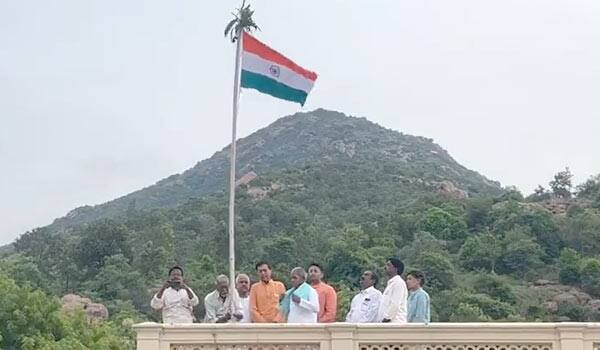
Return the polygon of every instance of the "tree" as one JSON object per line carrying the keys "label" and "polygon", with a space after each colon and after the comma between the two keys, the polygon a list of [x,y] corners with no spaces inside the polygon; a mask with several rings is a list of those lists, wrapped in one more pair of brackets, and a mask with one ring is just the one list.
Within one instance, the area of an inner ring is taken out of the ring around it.
{"label": "tree", "polygon": [[600,174],[591,177],[583,183],[577,186],[576,187],[576,193],[578,198],[592,198],[600,192]]}
{"label": "tree", "polygon": [[19,254],[15,254],[0,261],[0,273],[4,273],[6,275],[19,282],[20,285],[28,285],[45,290],[50,290],[49,282],[39,270],[38,267],[29,256]]}
{"label": "tree", "polygon": [[431,252],[423,252],[417,261],[417,267],[426,274],[426,284],[425,289],[427,290],[432,294],[445,290],[454,288],[455,284],[455,274],[453,265],[447,257],[439,253]]}
{"label": "tree", "polygon": [[464,301],[468,304],[478,307],[482,311],[484,315],[494,320],[506,319],[515,312],[510,304],[495,299],[486,294],[479,294],[475,293],[467,296]]}
{"label": "tree", "polygon": [[15,281],[0,273],[0,349],[45,350],[105,349],[111,350],[133,349],[135,343],[131,335],[131,325],[121,324],[117,326],[111,322],[104,322],[97,324],[89,324],[83,311],[72,315],[63,314],[58,300],[54,297],[50,297],[38,289],[33,289],[29,286],[17,286]]}
{"label": "tree", "polygon": [[107,302],[107,307],[112,314],[115,310],[112,306],[111,301],[122,300],[131,300],[137,307],[141,308],[147,304],[149,297],[146,292],[146,287],[141,274],[137,271],[131,268],[126,258],[121,253],[110,257],[106,257],[102,267],[96,276],[85,284],[86,289],[95,297]]}
{"label": "tree", "polygon": [[469,236],[459,251],[459,259],[463,267],[466,269],[475,271],[480,270],[495,272],[496,270],[496,266],[502,254],[502,249],[501,240],[491,233],[486,233],[470,237]]}
{"label": "tree", "polygon": [[462,243],[467,234],[467,226],[465,220],[461,217],[452,214],[438,207],[434,207],[427,210],[424,216],[418,224],[419,229],[429,232],[435,236],[436,238],[451,241],[459,241]]}
{"label": "tree", "polygon": [[482,310],[478,306],[467,303],[460,303],[450,317],[449,321],[454,322],[486,322],[491,320],[490,317],[485,315]]}
{"label": "tree", "polygon": [[388,226],[387,231],[393,234],[395,238],[396,244],[399,246],[404,246],[411,242],[414,238],[415,240],[414,234],[417,230],[416,226],[417,222],[417,215],[410,213],[393,213]]}
{"label": "tree", "polygon": [[273,264],[283,264],[289,267],[289,264],[296,264],[301,261],[302,261],[301,256],[304,252],[299,251],[296,246],[296,242],[292,237],[279,236],[266,245],[264,249],[265,251],[265,255],[264,260],[269,261]]}
{"label": "tree", "polygon": [[500,277],[494,274],[478,274],[473,283],[473,289],[479,294],[487,294],[492,298],[508,304],[514,304],[516,300],[515,296],[510,285],[506,281]]}
{"label": "tree", "polygon": [[556,197],[561,198],[571,198],[572,180],[573,175],[567,166],[564,171],[561,171],[554,175],[554,179],[548,183],[553,192]]}
{"label": "tree", "polygon": [[519,230],[531,237],[535,237],[537,243],[543,248],[544,252],[542,258],[545,262],[549,263],[552,258],[557,258],[564,244],[557,225],[549,211],[545,209],[531,208],[524,206],[517,202],[510,201],[499,203],[493,208],[493,231],[499,235],[503,235],[512,230]]}
{"label": "tree", "polygon": [[61,294],[74,291],[79,287],[83,279],[85,272],[78,266],[77,237],[57,235],[53,240],[49,248],[53,254],[46,261],[39,266],[42,271],[47,271],[48,276],[56,279],[57,285],[55,293]]}
{"label": "tree", "polygon": [[403,245],[399,254],[403,261],[407,265],[413,265],[417,263],[417,261],[423,252],[438,253],[445,254],[447,251],[446,242],[438,239],[428,232],[423,231],[419,231],[414,234],[414,240],[407,245]]}
{"label": "tree", "polygon": [[467,201],[466,213],[467,223],[470,231],[475,231],[484,229],[488,228],[491,222],[490,213],[492,209],[493,200],[489,198],[472,198]]}
{"label": "tree", "polygon": [[504,201],[512,201],[521,202],[525,199],[524,198],[522,194],[516,186],[508,186],[504,188],[504,193],[497,198],[496,200],[501,202]]}
{"label": "tree", "polygon": [[395,249],[391,241],[386,245],[375,245],[371,242],[369,237],[360,227],[354,226],[349,226],[344,228],[342,232],[337,234],[335,239],[332,240],[331,249],[325,257],[326,264],[329,268],[330,273],[330,277],[335,278],[340,281],[345,281],[350,284],[355,284],[359,277],[365,269],[369,269],[377,271],[382,267],[387,258],[394,255]]}
{"label": "tree", "polygon": [[352,299],[358,291],[354,288],[346,283],[340,283],[334,286],[337,296],[337,306],[336,321],[340,322],[344,322],[347,314],[350,309]]}
{"label": "tree", "polygon": [[42,291],[38,290],[34,291],[28,286],[20,287],[16,285],[15,281],[5,276],[0,274],[0,334],[2,337],[0,344],[0,348],[15,348],[20,346],[21,342],[29,338],[33,338],[37,335],[55,334],[62,337],[62,323],[58,313],[59,307],[58,302],[53,299],[49,299]]}
{"label": "tree", "polygon": [[548,210],[540,209],[533,210],[526,210],[514,220],[515,224],[525,227],[535,236],[536,242],[541,246],[545,253],[542,259],[545,262],[549,262],[554,258],[558,257],[564,245],[563,240],[559,233],[559,230],[552,215]]}
{"label": "tree", "polygon": [[546,195],[547,191],[543,186],[539,185],[538,186],[534,191],[534,193],[535,197],[540,198]]}
{"label": "tree", "polygon": [[237,36],[244,30],[249,31],[254,30],[258,30],[259,28],[252,18],[254,11],[250,9],[250,5],[245,6],[245,0],[244,0],[240,8],[238,8],[237,13],[231,13],[235,17],[227,25],[224,31],[224,35],[227,37],[229,35],[233,43],[237,40]]}
{"label": "tree", "polygon": [[53,238],[51,232],[46,228],[39,228],[29,231],[20,236],[15,242],[15,248],[17,252],[23,253],[31,257],[36,264],[40,264],[47,256],[48,252],[48,248]]}
{"label": "tree", "polygon": [[582,261],[581,270],[581,286],[583,290],[592,295],[596,296],[600,296],[600,258],[587,258]]}
{"label": "tree", "polygon": [[542,250],[535,240],[528,235],[527,230],[521,227],[516,227],[516,228],[506,233],[503,242],[503,254],[499,265],[498,272],[505,273],[511,273],[515,272],[524,273],[542,266],[541,258],[543,254]]}
{"label": "tree", "polygon": [[586,311],[585,307],[577,304],[567,303],[562,303],[558,305],[557,316],[564,316],[568,317],[570,321],[575,322],[583,322],[587,321],[586,316]]}
{"label": "tree", "polygon": [[568,245],[583,255],[590,255],[600,253],[600,211],[595,209],[587,208],[582,211],[573,215],[565,220],[564,237]]}
{"label": "tree", "polygon": [[78,245],[77,250],[78,266],[89,269],[92,275],[103,266],[106,257],[114,255],[121,254],[129,260],[131,257],[131,250],[128,240],[128,232],[127,227],[111,220],[104,220],[90,224],[81,233],[81,239]]}
{"label": "tree", "polygon": [[550,199],[551,193],[546,190],[543,186],[539,185],[538,186],[534,191],[534,193],[527,197],[527,201],[537,202]]}
{"label": "tree", "polygon": [[135,269],[140,272],[146,279],[151,280],[159,279],[164,273],[164,269],[172,260],[172,255],[168,253],[164,247],[157,245],[152,241],[147,241],[144,245],[141,252],[137,256],[134,263]]}
{"label": "tree", "polygon": [[562,250],[559,260],[559,279],[560,283],[570,285],[578,285],[581,281],[581,258],[579,254],[574,250],[570,248],[566,248]]}

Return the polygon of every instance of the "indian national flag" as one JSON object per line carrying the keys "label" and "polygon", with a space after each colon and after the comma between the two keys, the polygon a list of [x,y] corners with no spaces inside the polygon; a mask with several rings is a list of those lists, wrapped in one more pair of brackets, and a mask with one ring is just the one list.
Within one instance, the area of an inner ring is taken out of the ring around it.
{"label": "indian national flag", "polygon": [[242,71],[241,72],[241,87],[254,89],[278,98],[299,103],[303,106],[308,94],[312,88],[317,77],[317,74],[301,67],[284,56],[253,37],[244,31],[243,36]]}

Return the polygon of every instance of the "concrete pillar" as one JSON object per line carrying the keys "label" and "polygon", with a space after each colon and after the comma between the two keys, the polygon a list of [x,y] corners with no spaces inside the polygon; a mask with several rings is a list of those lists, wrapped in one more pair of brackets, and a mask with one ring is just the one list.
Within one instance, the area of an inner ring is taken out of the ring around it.
{"label": "concrete pillar", "polygon": [[358,344],[355,340],[354,336],[355,326],[344,324],[331,324],[326,327],[330,333],[331,345],[330,350],[358,350]]}
{"label": "concrete pillar", "polygon": [[155,323],[142,323],[134,327],[137,333],[137,350],[160,350],[160,333],[162,329],[160,325]]}
{"label": "concrete pillar", "polygon": [[566,323],[557,325],[557,330],[559,334],[560,350],[585,350],[584,345],[584,332],[585,328],[581,324],[571,323]]}

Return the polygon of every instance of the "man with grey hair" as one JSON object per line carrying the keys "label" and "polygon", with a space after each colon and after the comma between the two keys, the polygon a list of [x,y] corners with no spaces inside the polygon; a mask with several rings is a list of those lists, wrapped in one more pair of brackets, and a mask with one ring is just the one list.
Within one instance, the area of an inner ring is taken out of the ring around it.
{"label": "man with grey hair", "polygon": [[224,275],[219,275],[216,280],[216,289],[207,295],[204,300],[205,308],[205,315],[204,322],[209,323],[225,323],[233,319],[232,317],[238,321],[242,319],[243,315],[240,313],[238,308],[233,308],[234,304],[229,292],[229,278]]}
{"label": "man with grey hair", "polygon": [[319,308],[319,301],[317,291],[306,283],[306,271],[301,267],[297,267],[291,270],[291,276],[292,288],[286,292],[280,304],[281,313],[286,317],[288,323],[317,323]]}
{"label": "man with grey hair", "polygon": [[251,321],[250,311],[249,304],[249,299],[250,279],[248,275],[241,273],[236,277],[236,288],[238,295],[238,303],[241,308],[240,312],[244,317],[238,322],[243,323],[250,323]]}

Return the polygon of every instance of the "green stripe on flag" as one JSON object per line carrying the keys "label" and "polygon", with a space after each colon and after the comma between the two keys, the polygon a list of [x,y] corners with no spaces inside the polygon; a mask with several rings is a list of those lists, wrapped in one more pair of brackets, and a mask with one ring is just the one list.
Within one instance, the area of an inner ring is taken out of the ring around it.
{"label": "green stripe on flag", "polygon": [[303,106],[307,97],[307,93],[301,90],[295,89],[263,75],[244,70],[242,70],[241,79],[241,87],[246,88],[251,88],[270,95],[277,98],[299,103]]}

